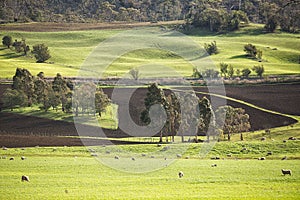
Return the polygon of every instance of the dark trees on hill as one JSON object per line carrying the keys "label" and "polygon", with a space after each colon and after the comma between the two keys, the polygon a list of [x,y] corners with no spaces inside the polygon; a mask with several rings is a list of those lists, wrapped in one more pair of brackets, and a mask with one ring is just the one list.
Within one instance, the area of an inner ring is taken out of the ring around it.
{"label": "dark trees on hill", "polygon": [[298,0],[270,0],[266,1],[250,0],[214,0],[210,1],[204,0],[182,0],[160,1],[148,1],[132,0],[128,1],[114,0],[101,1],[97,0],[78,0],[74,1],[66,0],[41,0],[37,1],[33,0],[0,0],[0,18],[5,22],[11,22],[15,21],[22,22],[34,21],[49,22],[86,22],[103,21],[107,22],[118,21],[149,21],[151,22],[177,20],[186,20],[188,24],[192,24],[196,27],[203,27],[213,31],[230,31],[237,30],[241,23],[247,23],[248,17],[251,22],[268,24],[267,28],[274,27],[272,21],[274,22],[272,14],[283,31],[295,32],[300,27],[299,12],[300,4]]}

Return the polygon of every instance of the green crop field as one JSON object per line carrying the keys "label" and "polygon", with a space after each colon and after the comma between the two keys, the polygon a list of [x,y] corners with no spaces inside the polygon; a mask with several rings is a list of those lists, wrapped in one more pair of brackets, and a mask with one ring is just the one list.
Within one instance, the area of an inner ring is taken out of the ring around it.
{"label": "green crop field", "polygon": [[[219,63],[224,62],[232,64],[235,69],[251,68],[255,65],[264,65],[265,69],[265,75],[292,74],[299,74],[300,70],[299,67],[300,47],[299,34],[278,33],[266,34],[262,33],[262,26],[253,24],[238,31],[232,33],[215,35],[202,31],[195,31],[188,36],[198,44],[202,46],[215,40],[220,50],[219,54],[211,56],[213,62],[219,69]],[[17,67],[28,68],[34,75],[42,71],[48,76],[53,76],[57,73],[61,73],[65,76],[77,76],[78,70],[87,57],[99,43],[125,30],[89,30],[87,31],[42,32],[28,32],[0,31],[1,38],[5,35],[10,35],[15,39],[19,39],[25,38],[27,42],[30,46],[40,43],[44,43],[49,46],[52,57],[47,63],[36,63],[32,56],[25,57],[3,47],[0,50],[0,78],[11,78]],[[152,49],[146,49],[129,52],[124,55],[113,62],[106,72],[105,76],[120,76],[127,72],[132,68],[146,65],[150,63],[155,63],[165,66],[172,67],[181,74],[185,76],[191,76],[192,72],[192,66],[181,58],[169,52]],[[263,62],[259,63],[258,61],[247,58],[243,50],[243,46],[248,43],[252,43],[263,51]],[[151,73],[151,67],[145,73]],[[162,74],[164,73],[162,68]]]}
{"label": "green crop field", "polygon": [[[1,199],[298,199],[300,195],[299,188],[300,181],[299,160],[268,160],[262,161],[255,159],[236,160],[232,157],[219,160],[212,160],[195,158],[185,159],[178,159],[172,164],[157,171],[139,174],[117,171],[102,164],[90,155],[84,147],[69,147],[47,148],[36,147],[36,148],[15,149],[1,150],[1,156],[7,155],[7,159],[0,159],[0,193]],[[139,148],[139,151],[159,148],[153,145],[126,146],[123,148],[132,149]],[[147,159],[140,156],[134,161],[122,156],[114,162],[123,162],[127,160],[131,162],[137,162],[141,159]],[[292,169],[292,176],[285,176],[281,175],[281,169]],[[223,152],[228,146],[222,143],[218,143],[215,148]],[[21,182],[21,175],[28,175],[31,182]],[[178,171],[184,171],[184,178],[178,178]],[[261,142],[257,149],[265,150]],[[297,142],[290,142],[289,147],[297,144]],[[109,149],[112,147],[98,147],[98,149]],[[26,156],[27,160],[21,160],[20,156]],[[245,143],[249,149],[252,143]],[[16,160],[8,160],[13,156]],[[274,144],[275,151],[279,149]],[[192,155],[192,152],[187,152],[187,155]],[[217,167],[210,166],[217,163]],[[152,158],[155,160],[160,158]]]}

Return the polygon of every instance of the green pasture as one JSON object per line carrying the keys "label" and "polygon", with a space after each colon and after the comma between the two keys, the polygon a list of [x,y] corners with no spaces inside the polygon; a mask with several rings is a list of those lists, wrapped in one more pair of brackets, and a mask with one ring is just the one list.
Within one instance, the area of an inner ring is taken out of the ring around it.
{"label": "green pasture", "polygon": [[[68,147],[46,148],[38,147],[34,148],[1,150],[0,156],[7,156],[7,159],[0,159],[0,193],[1,199],[300,199],[299,187],[300,181],[299,160],[274,160],[268,159],[263,161],[255,159],[241,159],[227,158],[222,155],[221,160],[215,160],[194,158],[186,159],[178,159],[167,167],[149,173],[127,173],[115,170],[104,165],[91,156],[84,147]],[[134,149],[138,148],[147,152],[159,147],[155,145],[132,145],[121,147]],[[221,153],[228,153],[224,151],[228,146],[224,143],[217,143],[214,150],[223,149]],[[285,176],[281,175],[281,169],[292,169],[292,176]],[[139,157],[134,161],[121,156],[117,162],[128,159],[128,164],[147,158]],[[28,175],[31,182],[21,182],[21,175]],[[293,145],[299,146],[298,142],[291,141],[286,148],[286,152]],[[184,172],[184,177],[180,179],[177,174],[180,170]],[[92,147],[96,149],[111,149],[116,147]],[[259,149],[264,149],[263,143],[257,143]],[[254,143],[244,143],[249,148]],[[27,160],[21,160],[20,156],[26,156]],[[153,158],[148,164],[161,158]],[[13,156],[16,160],[8,160]],[[193,155],[188,150],[187,155]],[[217,167],[210,166],[217,163]]]}
{"label": "green pasture", "polygon": [[[265,69],[265,75],[299,74],[300,70],[299,65],[300,47],[299,34],[291,34],[278,32],[270,34],[266,34],[262,33],[262,26],[252,24],[236,32],[225,34],[213,34],[202,31],[195,31],[189,34],[189,37],[201,46],[212,41],[216,41],[220,50],[219,54],[211,56],[212,62],[219,68],[219,63],[224,62],[232,64],[235,69],[241,69],[246,67],[251,68],[255,65],[264,65]],[[15,39],[19,39],[25,38],[27,42],[30,46],[40,43],[44,43],[49,46],[52,57],[47,63],[35,63],[35,60],[31,56],[25,57],[3,47],[0,48],[0,78],[11,78],[17,67],[21,67],[29,69],[34,75],[42,71],[48,76],[55,76],[56,73],[60,73],[66,76],[76,76],[79,68],[88,56],[99,43],[123,30],[98,30],[76,31],[54,32],[17,32],[4,30],[0,32],[1,39],[5,35],[10,35]],[[192,66],[184,60],[171,52],[161,51],[154,49],[145,49],[126,53],[121,57],[114,61],[106,71],[105,76],[121,76],[134,67],[146,66],[140,76],[154,76],[167,74],[169,77],[170,73],[165,72],[163,68],[153,75],[153,68],[148,65],[154,63],[160,65],[174,68],[179,73],[185,76],[190,76],[192,73]],[[243,50],[243,46],[248,43],[252,43],[263,51],[263,62],[259,63],[258,61],[247,58]],[[204,66],[197,66],[201,71]],[[88,76],[89,71],[85,72]]]}

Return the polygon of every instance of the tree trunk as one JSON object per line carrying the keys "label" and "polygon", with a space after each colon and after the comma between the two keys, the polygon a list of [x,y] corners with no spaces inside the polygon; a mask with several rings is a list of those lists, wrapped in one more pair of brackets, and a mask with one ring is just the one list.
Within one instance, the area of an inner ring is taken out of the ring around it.
{"label": "tree trunk", "polygon": [[244,139],[243,138],[243,134],[241,132],[240,136],[240,140],[243,141]]}
{"label": "tree trunk", "polygon": [[231,139],[231,136],[229,132],[228,134],[228,141],[232,140]]}
{"label": "tree trunk", "polygon": [[160,138],[159,143],[160,143],[164,142],[162,140],[163,134],[162,136],[162,131],[160,131]]}

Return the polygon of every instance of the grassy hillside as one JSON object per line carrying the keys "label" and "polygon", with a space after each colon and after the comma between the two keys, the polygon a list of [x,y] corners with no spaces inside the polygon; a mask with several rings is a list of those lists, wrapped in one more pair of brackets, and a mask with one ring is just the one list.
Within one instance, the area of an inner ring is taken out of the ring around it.
{"label": "grassy hillside", "polygon": [[[202,46],[215,40],[220,50],[219,54],[210,57],[218,67],[220,62],[225,62],[233,65],[235,69],[248,67],[251,68],[255,65],[264,64],[266,75],[275,74],[300,74],[299,64],[300,48],[299,34],[278,33],[266,34],[262,34],[262,26],[258,25],[251,25],[234,33],[215,35],[202,31],[195,31],[189,35],[192,39]],[[54,76],[58,71],[65,76],[76,76],[78,69],[86,58],[99,43],[105,39],[108,38],[122,30],[89,30],[87,31],[44,32],[28,32],[0,31],[1,38],[5,35],[10,35],[15,39],[25,38],[27,42],[30,46],[40,43],[44,43],[49,46],[52,57],[47,63],[35,63],[34,59],[17,54],[10,50],[4,48],[0,48],[0,77],[5,78],[11,78],[14,73],[16,67],[28,68],[34,75],[42,71],[48,76]],[[147,50],[130,52],[124,55],[112,64],[106,74],[108,76],[119,76],[127,72],[131,68],[152,63],[156,63],[174,67],[177,71],[185,76],[190,76],[192,73],[192,66],[179,57],[169,52],[162,52],[157,50],[149,49]],[[252,43],[263,51],[263,63],[258,63],[257,61],[246,58],[243,50],[243,46],[248,43]],[[151,69],[145,71],[151,72]]]}

